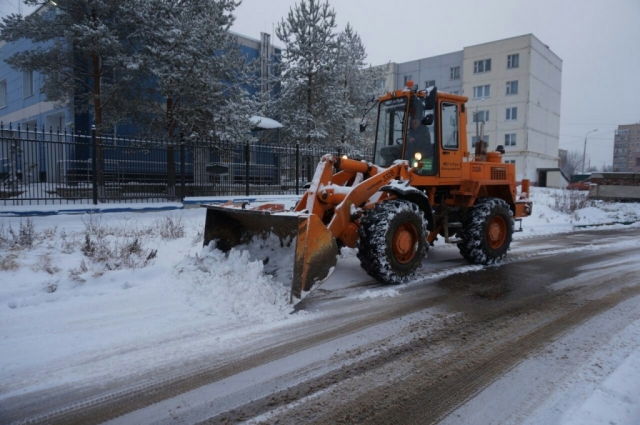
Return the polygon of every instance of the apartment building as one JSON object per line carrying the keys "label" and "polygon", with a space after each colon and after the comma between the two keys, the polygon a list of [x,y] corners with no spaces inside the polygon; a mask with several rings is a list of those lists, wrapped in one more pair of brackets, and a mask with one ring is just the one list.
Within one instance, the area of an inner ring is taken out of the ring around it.
{"label": "apartment building", "polygon": [[388,91],[398,89],[411,80],[422,88],[435,84],[440,91],[464,95],[469,98],[467,105],[469,109],[467,128],[467,137],[472,150],[476,140],[476,121],[484,126],[484,139],[492,151],[499,145],[505,146],[504,161],[516,163],[517,181],[527,178],[534,183],[545,180],[547,171],[559,167],[559,137],[561,93],[562,60],[532,34],[466,47],[460,51],[403,63],[392,63],[388,70],[386,82]]}
{"label": "apartment building", "polygon": [[640,123],[626,125],[619,125],[617,130],[615,131],[614,140],[613,167],[613,172],[640,172]]}

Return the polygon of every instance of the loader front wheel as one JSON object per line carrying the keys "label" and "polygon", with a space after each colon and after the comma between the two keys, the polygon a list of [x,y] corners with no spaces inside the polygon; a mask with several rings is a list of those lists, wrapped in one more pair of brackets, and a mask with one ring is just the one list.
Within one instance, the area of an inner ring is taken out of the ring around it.
{"label": "loader front wheel", "polygon": [[411,202],[400,200],[391,200],[379,204],[361,219],[358,244],[358,256],[362,267],[369,275],[382,282],[390,284],[400,283],[407,280],[421,264],[426,254],[427,247],[426,238],[426,222],[422,212],[417,205]]}
{"label": "loader front wheel", "polygon": [[461,255],[469,261],[475,264],[491,264],[501,260],[506,255],[512,239],[513,227],[512,211],[509,206],[504,200],[496,198],[480,198],[469,211],[462,230],[462,241],[458,245]]}

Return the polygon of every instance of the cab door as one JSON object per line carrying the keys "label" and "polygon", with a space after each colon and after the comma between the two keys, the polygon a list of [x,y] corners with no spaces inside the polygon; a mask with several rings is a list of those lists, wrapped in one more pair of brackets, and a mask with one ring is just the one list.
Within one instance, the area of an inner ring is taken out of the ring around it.
{"label": "cab door", "polygon": [[459,105],[454,102],[444,100],[439,102],[440,118],[439,126],[440,144],[440,178],[462,178],[462,163],[463,153],[461,149],[460,132],[460,120]]}

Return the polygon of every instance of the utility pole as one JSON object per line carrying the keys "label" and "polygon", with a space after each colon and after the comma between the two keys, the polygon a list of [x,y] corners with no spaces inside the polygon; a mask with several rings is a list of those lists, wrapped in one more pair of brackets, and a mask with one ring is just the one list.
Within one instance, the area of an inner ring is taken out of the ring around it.
{"label": "utility pole", "polygon": [[594,129],[586,133],[585,137],[583,153],[582,170],[583,175],[585,171],[586,150],[587,142],[587,137],[590,133],[598,131],[598,129]]}

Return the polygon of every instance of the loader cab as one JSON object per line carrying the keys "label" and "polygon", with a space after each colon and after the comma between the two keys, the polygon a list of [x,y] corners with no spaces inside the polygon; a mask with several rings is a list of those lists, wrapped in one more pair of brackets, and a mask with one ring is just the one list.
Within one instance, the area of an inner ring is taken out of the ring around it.
{"label": "loader cab", "polygon": [[[380,99],[377,124],[375,156],[374,161],[377,166],[390,167],[397,160],[406,160],[418,175],[436,175],[437,171],[435,127],[435,110],[427,98],[430,93],[406,90],[395,92]],[[435,99],[435,90],[431,98]]]}

